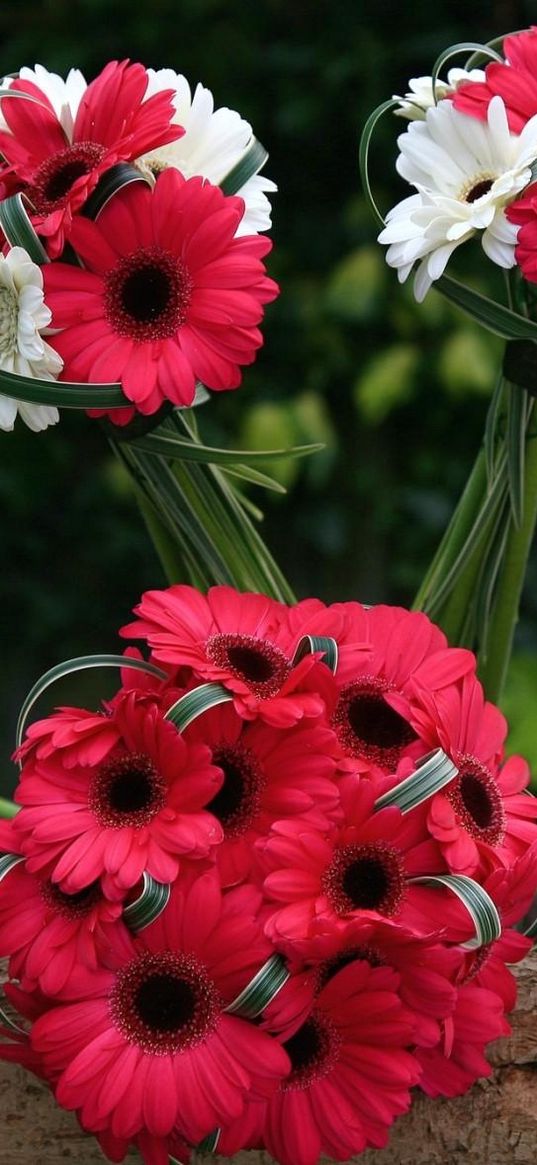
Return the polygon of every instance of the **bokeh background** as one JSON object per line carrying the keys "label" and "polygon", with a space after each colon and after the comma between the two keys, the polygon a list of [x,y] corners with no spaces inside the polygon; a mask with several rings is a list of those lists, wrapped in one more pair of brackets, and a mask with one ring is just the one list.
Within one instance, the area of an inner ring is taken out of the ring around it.
{"label": "bokeh background", "polygon": [[[275,202],[271,272],[281,283],[281,298],[267,310],[264,350],[237,393],[216,396],[201,414],[203,435],[214,443],[266,447],[321,440],[326,450],[310,461],[274,465],[274,472],[288,488],[287,496],[251,494],[265,510],[264,535],[299,594],[409,604],[448,520],[478,447],[501,346],[433,293],[417,308],[410,288],[400,288],[375,242],[376,228],[361,194],[357,169],[358,132],[372,108],[393,93],[405,92],[409,77],[428,73],[442,48],[463,40],[483,41],[537,21],[537,4],[502,0],[385,2],[362,0],[114,0],[4,0],[0,8],[0,71],[6,73],[37,61],[62,74],[77,65],[90,80],[108,59],[128,57],[156,67],[169,66],[210,87],[218,104],[241,110],[271,154],[267,172],[280,186]],[[60,426],[35,436],[19,424],[14,434],[0,434],[1,593],[2,695],[0,702],[0,787],[8,792],[16,776],[10,761],[17,709],[30,685],[50,665],[79,653],[118,650],[117,633],[143,589],[165,583],[129,488],[96,424],[80,414],[64,414]],[[511,747],[526,751],[537,770],[537,555],[531,563],[505,706],[512,723]],[[387,118],[378,131],[372,162],[378,200],[386,209],[404,194],[394,170],[397,132],[404,124]],[[84,674],[58,686],[48,702],[95,704],[110,688],[110,676]],[[476,244],[461,257],[467,273],[486,289],[494,276]]]}

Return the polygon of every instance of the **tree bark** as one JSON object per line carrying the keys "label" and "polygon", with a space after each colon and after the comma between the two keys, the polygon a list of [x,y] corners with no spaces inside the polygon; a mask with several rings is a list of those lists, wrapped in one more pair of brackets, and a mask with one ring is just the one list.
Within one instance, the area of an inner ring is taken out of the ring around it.
{"label": "tree bark", "polygon": [[[369,1151],[356,1158],[357,1165],[534,1165],[537,1145],[537,950],[515,969],[519,987],[517,1010],[511,1017],[512,1035],[489,1046],[489,1058],[494,1067],[492,1076],[476,1084],[465,1096],[451,1100],[429,1100],[417,1092],[410,1112],[395,1123],[388,1148],[378,1151]],[[74,1117],[56,1106],[49,1091],[33,1077],[12,1065],[0,1064],[0,1165],[65,1165],[66,1160],[82,1165],[102,1164],[104,1159],[94,1139],[83,1134]],[[235,1165],[272,1165],[267,1153],[242,1152],[233,1159]],[[218,1156],[199,1158],[200,1165],[226,1165],[226,1159]],[[132,1163],[140,1161],[137,1153],[131,1153],[127,1160]]]}

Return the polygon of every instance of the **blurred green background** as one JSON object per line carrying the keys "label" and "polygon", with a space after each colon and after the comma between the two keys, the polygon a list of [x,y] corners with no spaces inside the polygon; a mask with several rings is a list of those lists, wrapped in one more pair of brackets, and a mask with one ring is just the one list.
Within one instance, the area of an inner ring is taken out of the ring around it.
{"label": "blurred green background", "polygon": [[[129,57],[155,67],[170,66],[212,89],[217,103],[241,110],[271,154],[267,172],[277,183],[270,271],[281,283],[281,298],[267,310],[264,349],[238,393],[216,396],[201,414],[203,435],[214,442],[264,447],[314,440],[325,441],[326,451],[309,461],[273,467],[290,491],[285,498],[253,492],[265,510],[264,535],[300,595],[409,603],[439,540],[479,444],[500,347],[432,292],[421,308],[385,265],[374,223],[361,195],[356,167],[359,130],[372,108],[391,94],[405,92],[409,77],[428,73],[442,48],[462,40],[480,41],[532,23],[535,3],[440,0],[407,4],[350,0],[153,0],[152,4],[103,0],[52,0],[34,4],[3,1],[0,11],[0,69],[7,73],[37,61],[60,73],[78,65],[90,79],[108,59]],[[71,655],[118,648],[117,631],[144,588],[163,585],[163,576],[129,490],[95,422],[66,412],[59,427],[34,436],[19,423],[15,434],[0,434],[0,484],[4,565],[0,576],[3,666],[0,736],[3,790],[11,788],[15,774],[9,762],[17,710],[28,688],[47,667]],[[533,710],[537,696],[537,560],[530,569],[505,707],[513,724],[511,747],[527,752],[537,769],[537,735]],[[405,193],[395,174],[396,135],[405,123],[386,118],[375,139],[372,165],[378,200],[386,209]],[[58,686],[48,703],[94,703],[110,690],[110,674],[85,675]],[[493,273],[476,244],[461,259],[485,286]]]}

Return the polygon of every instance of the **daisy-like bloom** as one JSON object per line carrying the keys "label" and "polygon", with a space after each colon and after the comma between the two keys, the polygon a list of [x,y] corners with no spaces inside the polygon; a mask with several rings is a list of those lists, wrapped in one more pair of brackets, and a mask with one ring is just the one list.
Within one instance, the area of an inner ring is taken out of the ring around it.
{"label": "daisy-like bloom", "polygon": [[71,73],[63,93],[52,75],[35,72],[32,78],[16,78],[9,83],[11,88],[27,94],[35,100],[5,97],[0,102],[7,131],[0,129],[0,149],[6,161],[6,171],[26,193],[35,211],[33,218],[35,228],[46,240],[51,258],[57,258],[69,236],[74,214],[79,211],[104,172],[118,161],[131,161],[147,150],[175,140],[184,132],[179,125],[172,125],[173,108],[169,89],[147,97],[148,76],[144,66],[123,61],[109,63],[86,89],[81,75]]}
{"label": "daisy-like bloom", "polygon": [[491,97],[500,96],[505,104],[510,128],[515,133],[520,133],[530,118],[537,114],[537,28],[534,27],[505,38],[503,44],[504,62],[491,62],[487,65],[483,80],[478,83],[462,84],[453,98],[455,106],[466,114],[485,120]]}
{"label": "daisy-like bloom", "polygon": [[223,887],[244,881],[255,868],[255,843],[258,838],[266,836],[275,820],[291,817],[318,829],[326,829],[340,814],[340,799],[335,779],[337,742],[332,731],[321,724],[307,722],[285,729],[275,728],[261,721],[245,723],[230,704],[209,710],[185,731],[185,740],[199,740],[210,747],[213,761],[223,772],[223,784],[206,808],[220,821],[223,831],[223,841],[214,852]]}
{"label": "daisy-like bloom", "polygon": [[511,757],[501,766],[507,724],[499,709],[485,699],[482,687],[471,673],[459,683],[436,693],[420,693],[413,720],[430,748],[441,747],[454,760],[459,776],[429,800],[427,821],[430,833],[438,841],[451,872],[472,876],[484,874],[499,862],[508,866],[537,838],[537,800],[526,795],[530,777],[529,769],[522,757]]}
{"label": "daisy-like bloom", "polygon": [[135,939],[114,968],[79,977],[78,984],[70,990],[68,1002],[44,1013],[33,1026],[30,1043],[43,1060],[49,1078],[57,1079],[56,1098],[63,1107],[77,1110],[82,1126],[90,1131],[109,1130],[114,1137],[130,1140],[144,1133],[164,1139],[173,1133],[195,1144],[222,1122],[239,1118],[247,1098],[268,1096],[289,1070],[289,1058],[279,1043],[250,1022],[225,1012],[271,953],[256,920],[257,896],[242,889],[222,898],[213,870],[199,874],[197,862],[177,883],[165,912]]}
{"label": "daisy-like bloom", "polygon": [[228,586],[214,586],[205,596],[189,585],[175,585],[165,590],[146,592],[134,612],[140,617],[120,631],[121,635],[146,639],[156,660],[189,668],[199,680],[220,682],[232,692],[237,713],[248,720],[259,716],[275,727],[288,727],[304,716],[320,716],[324,710],[324,701],[314,692],[300,691],[300,683],[317,662],[315,655],[306,656],[296,665],[292,665],[297,633],[287,624],[287,607],[261,594],[239,592]]}
{"label": "daisy-like bloom", "polygon": [[49,264],[44,272],[47,301],[53,312],[53,326],[63,330],[51,341],[64,360],[64,377],[89,382],[120,381],[126,397],[144,414],[154,413],[166,399],[183,406],[192,403],[197,378],[216,391],[236,388],[241,382],[241,366],[252,363],[263,339],[259,328],[265,303],[275,298],[279,287],[266,276],[262,259],[272,247],[269,240],[256,236],[234,237],[245,204],[197,177],[187,181],[172,167],[161,174],[152,191],[143,181],[129,185],[108,202],[96,224],[79,216],[73,224],[70,241],[87,269],[60,263]]}
{"label": "daisy-like bloom", "polygon": [[[0,371],[32,378],[55,380],[61,372],[63,363],[57,352],[44,339],[41,332],[50,324],[51,310],[44,302],[42,270],[22,247],[13,247],[4,255],[0,255]],[[31,430],[40,431],[59,420],[58,410],[52,407],[22,402],[0,394],[0,429],[12,431],[17,411]]]}
{"label": "daisy-like bloom", "polygon": [[[213,94],[199,82],[193,94],[186,78],[170,69],[148,70],[148,95],[164,90],[173,92],[174,115],[172,121],[183,128],[185,134],[175,142],[144,154],[137,162],[143,173],[152,176],[171,166],[179,170],[187,178],[199,175],[218,186],[242,158],[252,140],[252,126],[236,112],[226,107],[215,109]],[[276,185],[264,176],[258,174],[251,177],[238,191],[245,204],[245,213],[237,228],[237,235],[252,234],[269,229],[271,224],[271,206],[266,194],[276,191]]]}
{"label": "daisy-like bloom", "polygon": [[109,955],[111,950],[121,951],[128,933],[120,920],[122,905],[108,901],[97,882],[74,894],[67,894],[48,879],[39,879],[29,873],[21,861],[3,878],[0,899],[0,956],[9,958],[9,974],[20,982],[24,990],[31,991],[37,986],[48,996],[58,996],[79,965],[93,972]]}
{"label": "daisy-like bloom", "polygon": [[13,822],[30,872],[48,876],[67,893],[77,894],[101,878],[104,891],[111,899],[122,898],[146,871],[159,882],[171,882],[177,877],[182,857],[205,857],[222,838],[220,823],[204,808],[221,786],[222,772],[211,763],[209,750],[201,744],[187,745],[172,723],[165,720],[157,706],[138,700],[135,693],[128,693],[114,711],[120,738],[99,763],[63,767],[61,752],[34,762],[27,773],[24,767],[15,798],[22,807]]}
{"label": "daisy-like bloom", "polygon": [[479,232],[482,246],[488,257],[502,268],[511,268],[515,263],[516,228],[506,218],[505,209],[531,181],[531,167],[537,156],[537,116],[526,123],[519,137],[510,133],[504,103],[500,97],[494,97],[488,106],[486,122],[481,122],[458,111],[450,100],[441,101],[437,107],[428,110],[424,121],[414,121],[398,140],[400,151],[396,169],[418,192],[398,203],[386,216],[386,225],[378,240],[388,246],[387,263],[398,270],[399,281],[404,282],[418,261],[414,287],[416,299],[421,302],[435,280],[441,276],[454,250]]}
{"label": "daisy-like bloom", "polygon": [[[18,91],[21,82],[30,83],[41,95],[39,100],[45,100],[53,109],[56,116],[68,139],[72,142],[74,125],[80,102],[87,88],[87,82],[79,69],[71,69],[65,79],[50,71],[40,64],[36,64],[34,69],[24,66],[20,70],[16,80],[11,75],[2,81],[2,88],[12,88]],[[9,132],[9,126],[4,117],[0,102],[0,130]]]}
{"label": "daisy-like bloom", "polygon": [[[475,657],[467,650],[448,648],[445,636],[424,614],[386,605],[379,605],[369,610],[356,603],[341,604],[346,624],[339,642],[338,662],[330,707],[330,718],[345,758],[340,767],[373,778],[394,772],[401,761],[420,758],[432,746],[423,740],[411,717],[410,697],[417,690],[436,691],[452,684],[462,675],[475,669]],[[329,683],[324,680],[324,699],[329,703]]]}
{"label": "daisy-like bloom", "polygon": [[267,874],[263,886],[267,902],[266,934],[276,943],[308,939],[321,926],[326,929],[358,919],[392,920],[421,935],[434,933],[442,925],[451,929],[452,911],[470,939],[472,931],[465,911],[458,903],[443,911],[450,894],[414,883],[412,878],[441,873],[445,869],[437,843],[427,839],[422,813],[416,810],[404,817],[397,808],[374,809],[375,792],[370,783],[361,781],[346,798],[344,823],[327,833],[314,832],[293,821],[276,822],[268,839],[256,842],[260,861]]}
{"label": "daisy-like bloom", "polygon": [[395,1117],[409,1109],[411,1089],[421,1074],[415,1058],[407,1049],[414,1039],[414,1016],[400,1001],[398,975],[388,967],[372,967],[363,960],[343,969],[333,977],[317,996],[314,1009],[298,1031],[283,1044],[292,1064],[290,1073],[269,1100],[250,1104],[243,1118],[223,1130],[217,1151],[231,1155],[245,1143],[248,1148],[261,1142],[281,1165],[316,1165],[321,1152],[335,1160],[346,1161],[369,1145],[381,1147],[387,1143],[388,1130]]}
{"label": "daisy-like bloom", "polygon": [[410,79],[409,84],[409,90],[402,99],[395,94],[393,99],[400,101],[400,107],[394,111],[396,115],[411,120],[425,120],[426,111],[434,106],[441,100],[453,96],[459,87],[464,84],[470,82],[474,83],[483,81],[485,77],[484,71],[480,69],[467,70],[455,67],[449,70],[447,76],[447,82],[437,78],[435,87],[431,76],[422,76]]}

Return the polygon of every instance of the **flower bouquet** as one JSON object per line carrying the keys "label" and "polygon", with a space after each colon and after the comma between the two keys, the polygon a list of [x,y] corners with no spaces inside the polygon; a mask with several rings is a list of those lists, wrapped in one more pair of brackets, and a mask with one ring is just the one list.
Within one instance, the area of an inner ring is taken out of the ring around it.
{"label": "flower bouquet", "polygon": [[[414,1087],[432,1098],[459,1096],[490,1071],[484,1048],[508,1029],[516,988],[510,969],[532,946],[520,927],[537,888],[537,808],[525,759],[505,754],[507,728],[488,669],[505,672],[519,593],[509,594],[511,620],[501,642],[489,632],[505,606],[518,540],[529,546],[531,466],[522,439],[530,436],[531,386],[510,390],[510,368],[524,366],[515,327],[537,330],[530,317],[447,280],[440,286],[485,322],[510,320],[507,368],[492,404],[485,451],[413,609],[296,597],[258,535],[241,481],[271,486],[256,464],[313,447],[259,453],[211,448],[201,441],[195,410],[213,392],[235,389],[261,343],[262,311],[278,290],[264,269],[271,183],[258,173],[267,157],[245,121],[176,74],[113,61],[90,85],[74,70],[65,81],[37,65],[5,80],[0,92],[3,256],[2,421],[9,429],[17,412],[35,430],[58,420],[57,406],[87,409],[127,471],[171,585],[142,595],[120,652],[79,657],[51,668],[35,683],[21,709],[14,756],[21,770],[14,803],[0,803],[0,954],[8,963],[0,1014],[0,1056],[38,1075],[112,1162],[135,1150],[147,1165],[187,1162],[193,1154],[266,1148],[281,1165],[316,1165],[321,1153],[339,1161],[386,1144],[392,1122],[409,1108]],[[446,84],[436,83],[444,57],[430,80],[411,83],[411,95],[388,104],[414,121],[402,136],[400,171],[418,190],[389,216],[381,238],[404,279],[418,260],[417,293],[423,295],[459,243],[481,228],[490,258],[506,267],[516,261],[517,215],[528,214],[537,130],[510,131],[501,97],[485,98],[498,69],[451,71]],[[92,667],[118,669],[120,686],[96,710],[66,705],[34,720],[34,706],[57,680]],[[445,190],[448,148],[460,150],[464,185]],[[366,180],[370,137],[378,112],[364,131],[362,158]]]}

